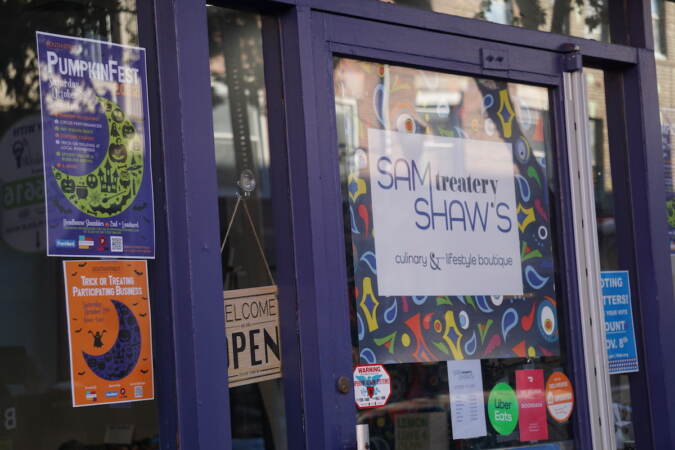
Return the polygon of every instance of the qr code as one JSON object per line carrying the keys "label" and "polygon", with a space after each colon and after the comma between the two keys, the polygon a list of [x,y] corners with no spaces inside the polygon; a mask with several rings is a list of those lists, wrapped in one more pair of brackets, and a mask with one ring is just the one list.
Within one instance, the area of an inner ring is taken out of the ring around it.
{"label": "qr code", "polygon": [[144,396],[143,395],[143,387],[141,386],[135,386],[134,389],[134,395],[136,398]]}
{"label": "qr code", "polygon": [[123,237],[121,236],[111,236],[110,239],[110,251],[113,252],[123,252]]}

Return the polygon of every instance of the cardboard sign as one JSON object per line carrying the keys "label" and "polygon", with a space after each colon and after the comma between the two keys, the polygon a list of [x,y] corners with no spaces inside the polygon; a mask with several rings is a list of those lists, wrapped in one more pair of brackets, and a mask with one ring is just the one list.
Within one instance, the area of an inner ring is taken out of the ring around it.
{"label": "cardboard sign", "polygon": [[70,353],[72,399],[74,407],[147,400],[154,399],[151,317],[147,275],[147,265],[145,261],[120,260],[92,260],[84,261],[70,260],[63,263]]}
{"label": "cardboard sign", "polygon": [[515,370],[516,388],[519,410],[519,429],[521,441],[535,441],[548,439],[548,430],[546,418],[546,403],[544,385],[543,370],[539,369],[532,369],[528,370]]}
{"label": "cardboard sign", "polygon": [[448,450],[448,436],[447,415],[443,412],[397,414],[395,417],[395,450],[417,450],[421,449],[430,450]]}
{"label": "cardboard sign", "polygon": [[47,222],[47,253],[51,256],[79,256],[117,258],[154,258],[154,219],[150,149],[150,138],[145,55],[145,49],[99,41],[38,32],[37,36],[42,120],[42,145],[44,172],[44,186]]}
{"label": "cardboard sign", "polygon": [[601,278],[605,324],[605,335],[610,374],[638,372],[639,366],[634,331],[629,276],[628,271],[602,271]]}
{"label": "cardboard sign", "polygon": [[281,377],[281,357],[279,315],[277,292],[276,286],[265,286],[267,287],[224,291],[224,311],[228,356],[228,386],[233,387],[274,379]]}
{"label": "cardboard sign", "polygon": [[353,373],[354,392],[356,404],[359,409],[364,409],[377,407],[386,405],[391,394],[391,378],[382,364],[370,364],[356,366]]}
{"label": "cardboard sign", "polygon": [[511,145],[507,143],[443,137],[368,129],[370,186],[372,191],[373,226],[377,229],[375,240],[378,291],[380,296],[469,295],[523,295],[523,282],[515,189],[514,161]]}
{"label": "cardboard sign", "polygon": [[563,372],[554,372],[549,377],[546,383],[546,400],[548,412],[555,421],[561,423],[567,422],[572,413],[574,402],[574,394],[572,385],[568,377]]}
{"label": "cardboard sign", "polygon": [[450,408],[453,439],[467,439],[485,436],[487,434],[486,427],[481,364],[480,360],[447,361],[449,391],[450,395]]}

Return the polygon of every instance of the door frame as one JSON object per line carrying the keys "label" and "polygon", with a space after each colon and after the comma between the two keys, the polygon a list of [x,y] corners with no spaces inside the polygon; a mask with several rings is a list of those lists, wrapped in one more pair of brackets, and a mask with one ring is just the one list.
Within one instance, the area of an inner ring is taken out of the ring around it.
{"label": "door frame", "polygon": [[[351,389],[348,395],[338,394],[335,385],[339,377],[351,378],[353,372],[346,257],[338,154],[336,146],[337,136],[332,77],[333,55],[390,62],[395,64],[476,76],[501,78],[517,82],[542,85],[550,88],[552,103],[551,108],[556,148],[555,155],[560,198],[567,205],[551,205],[560,219],[557,268],[570,274],[560,286],[568,299],[580,298],[577,284],[572,209],[568,199],[570,190],[567,162],[565,116],[560,114],[564,104],[562,89],[565,54],[404,27],[399,25],[368,22],[364,19],[310,11],[313,34],[312,58],[314,62],[313,89],[317,94],[312,119],[323,126],[311,127],[315,146],[309,147],[322,150],[299,156],[306,165],[309,187],[307,200],[313,224],[313,246],[315,250],[313,271],[316,285],[321,287],[313,298],[320,299],[316,320],[319,343],[333,342],[330,353],[320,353],[318,363],[322,370],[319,377],[323,382],[324,410],[335,426],[321,448],[331,448],[328,443],[341,442],[341,448],[355,447],[355,407]],[[581,333],[576,333],[581,315],[578,304],[569,304],[565,322],[570,374],[575,384],[577,403],[575,439],[583,449],[591,446],[592,424],[588,410],[588,398],[598,396],[588,392]],[[486,50],[504,52],[511,63],[508,70],[484,69],[481,56]],[[308,424],[315,416],[308,416]]]}
{"label": "door frame", "polygon": [[[609,12],[615,41],[626,45],[608,44],[445,15],[393,5],[356,0],[302,0],[256,1],[222,0],[221,6],[255,9],[274,17],[263,32],[280,50],[280,69],[276,76],[283,101],[282,114],[270,119],[270,131],[277,130],[281,145],[288,149],[288,185],[294,207],[290,215],[288,255],[294,262],[287,282],[297,296],[297,321],[299,349],[293,358],[301,369],[286,373],[285,384],[299,401],[292,409],[299,422],[288,429],[305,448],[344,448],[352,443],[340,441],[340,429],[354,425],[337,414],[341,406],[328,401],[334,394],[332,358],[323,350],[333,343],[322,334],[324,323],[315,321],[323,312],[317,299],[323,299],[322,277],[311,262],[332,254],[317,234],[323,223],[304,214],[306,205],[317,207],[313,191],[317,182],[307,176],[309,168],[322,166],[317,159],[319,118],[332,108],[314,97],[328,66],[317,69],[315,41],[323,36],[322,25],[313,20],[318,11],[360,17],[370,23],[390,23],[435,33],[484,38],[497,44],[504,39],[527,48],[557,51],[567,41],[579,45],[584,64],[607,70],[606,78],[613,179],[626,180],[615,187],[617,195],[627,199],[632,207],[617,212],[617,224],[621,223],[627,240],[621,240],[621,264],[630,271],[641,372],[630,376],[634,414],[647,419],[635,423],[637,440],[647,447],[667,448],[674,441],[675,419],[675,394],[666,390],[665,374],[675,372],[675,361],[667,339],[669,318],[675,317],[668,251],[661,243],[666,234],[658,105],[649,0],[625,2]],[[155,30],[152,36],[141,32],[141,44],[155,51],[159,86],[151,103],[159,104],[160,120],[155,154],[159,181],[172,180],[155,193],[164,209],[159,218],[168,224],[158,231],[158,253],[166,259],[150,272],[158,291],[168,299],[165,327],[172,331],[161,336],[159,362],[176,380],[158,383],[158,397],[165,406],[160,413],[163,448],[174,448],[176,432],[183,448],[230,448],[228,391],[222,377],[224,349],[212,349],[214,340],[224,339],[219,302],[209,303],[204,298],[220,298],[221,281],[208,270],[217,260],[218,236],[213,207],[216,195],[212,157],[212,133],[206,45],[205,5],[198,0],[153,1],[148,16],[139,18],[139,28]]]}

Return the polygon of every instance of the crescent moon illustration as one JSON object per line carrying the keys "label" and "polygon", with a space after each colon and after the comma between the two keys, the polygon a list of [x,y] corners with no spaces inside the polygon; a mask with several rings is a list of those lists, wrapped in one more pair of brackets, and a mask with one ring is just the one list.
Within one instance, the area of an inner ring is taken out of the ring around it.
{"label": "crescent moon illustration", "polygon": [[89,173],[77,176],[68,174],[53,165],[50,169],[61,191],[71,204],[81,211],[89,215],[101,218],[112,217],[126,210],[134,201],[140,188],[144,166],[142,138],[136,131],[136,127],[118,105],[102,97],[97,97],[105,113],[108,126],[108,147],[105,156],[99,165]]}
{"label": "crescent moon illustration", "polygon": [[132,312],[127,306],[120,302],[115,300],[111,300],[116,310],[119,322],[119,331],[115,342],[111,348],[105,353],[101,355],[91,355],[83,351],[83,356],[89,368],[99,377],[108,380],[119,380],[129,375],[137,363],[140,354],[141,344],[141,340],[140,329],[136,318]]}

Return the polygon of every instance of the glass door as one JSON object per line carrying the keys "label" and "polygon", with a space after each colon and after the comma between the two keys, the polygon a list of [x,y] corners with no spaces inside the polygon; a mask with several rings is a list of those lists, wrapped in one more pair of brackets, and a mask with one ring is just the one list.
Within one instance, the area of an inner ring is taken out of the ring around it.
{"label": "glass door", "polygon": [[547,87],[336,57],[334,75],[344,215],[350,284],[355,373],[354,378],[358,424],[367,424],[374,448],[394,448],[488,448],[517,446],[529,441],[557,442],[571,448],[573,432],[570,419],[572,396],[552,415],[546,411],[546,385],[569,383],[568,358],[560,316],[565,314],[565,297],[561,294],[555,203],[560,201],[555,174],[554,144],[551,135],[551,108]]}
{"label": "glass door", "polygon": [[[589,283],[578,282],[578,250],[583,247],[583,236],[575,236],[574,222],[581,220],[583,207],[572,203],[567,144],[568,133],[575,134],[571,119],[565,117],[566,97],[560,55],[492,45],[472,40],[333,18],[325,16],[326,43],[315,46],[330,58],[330,81],[334,102],[334,160],[339,189],[323,188],[340,196],[334,207],[341,213],[342,270],[330,264],[344,286],[332,309],[346,308],[348,325],[335,327],[346,332],[333,338],[351,341],[351,350],[336,366],[335,375],[349,373],[351,404],[340,411],[355,418],[357,449],[408,449],[589,448],[612,440],[597,418],[607,418],[605,401],[599,393],[603,385],[586,374],[596,372],[605,379],[603,360],[590,357],[597,348],[597,329],[588,329],[597,308],[580,307]],[[350,28],[363,30],[358,39],[348,37]]]}

